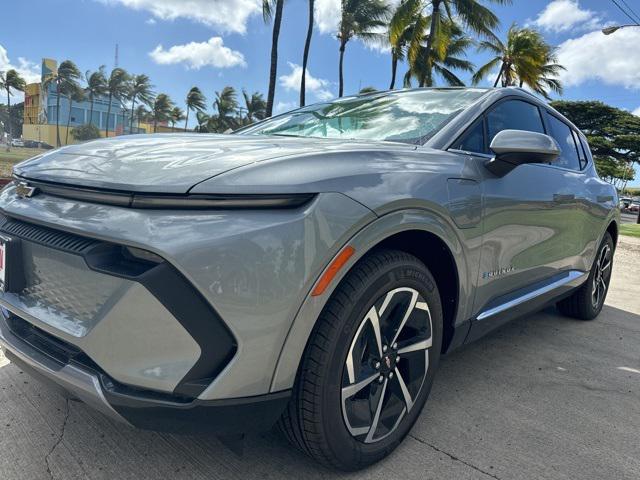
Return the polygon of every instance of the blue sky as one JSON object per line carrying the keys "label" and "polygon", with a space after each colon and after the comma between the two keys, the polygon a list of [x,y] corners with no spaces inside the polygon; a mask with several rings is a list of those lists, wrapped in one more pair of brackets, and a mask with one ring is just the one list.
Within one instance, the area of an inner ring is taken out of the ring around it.
{"label": "blue sky", "polygon": [[[41,57],[74,60],[82,71],[95,69],[104,63],[108,69],[113,66],[115,44],[119,44],[119,64],[132,73],[146,73],[151,77],[157,92],[168,93],[180,106],[188,89],[195,84],[204,91],[210,104],[216,90],[228,85],[253,91],[267,92],[271,28],[263,23],[259,0],[78,0],[9,1],[2,11],[9,14],[10,21],[3,21],[0,33],[0,70],[15,67],[31,80],[38,77]],[[514,0],[511,6],[492,6],[502,22],[501,31],[505,32],[513,21],[521,25],[529,24],[543,31],[548,41],[559,47],[560,62],[568,68],[563,77],[566,99],[596,99],[640,114],[640,28],[628,28],[605,38],[598,30],[605,24],[630,23],[628,19],[608,0]],[[331,97],[337,93],[338,46],[334,33],[338,18],[340,0],[317,0],[316,28],[311,49],[308,84],[312,89],[307,98],[312,101]],[[301,62],[307,19],[307,2],[303,0],[287,0],[285,6],[279,53],[279,81],[276,93],[276,110],[286,110],[296,106],[300,73],[296,68]],[[348,44],[345,61],[345,92],[352,93],[365,86],[388,88],[390,77],[390,57],[383,49],[367,46],[356,40]],[[477,65],[484,64],[488,55],[469,51],[469,58]],[[627,0],[629,4],[640,14],[640,1]],[[400,77],[407,67],[400,66]]]}

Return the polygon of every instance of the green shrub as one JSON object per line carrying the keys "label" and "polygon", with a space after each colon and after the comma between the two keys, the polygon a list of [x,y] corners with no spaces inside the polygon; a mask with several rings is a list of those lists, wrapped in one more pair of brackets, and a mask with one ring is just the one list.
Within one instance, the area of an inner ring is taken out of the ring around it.
{"label": "green shrub", "polygon": [[73,138],[77,141],[83,141],[95,139],[100,138],[100,131],[95,125],[91,124],[87,124],[80,126],[73,129],[72,134]]}

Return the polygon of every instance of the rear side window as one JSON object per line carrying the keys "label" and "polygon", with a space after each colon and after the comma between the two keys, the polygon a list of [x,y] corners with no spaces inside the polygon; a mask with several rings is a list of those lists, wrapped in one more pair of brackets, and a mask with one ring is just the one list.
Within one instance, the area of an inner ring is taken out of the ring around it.
{"label": "rear side window", "polygon": [[484,125],[482,119],[480,119],[460,138],[458,142],[453,145],[452,148],[468,152],[481,153],[485,153],[484,136]]}
{"label": "rear side window", "polygon": [[487,114],[489,141],[489,145],[496,134],[503,130],[509,129],[522,130],[540,133],[545,133],[541,115],[538,107],[524,101],[516,100],[509,100],[499,104]]}
{"label": "rear side window", "polygon": [[590,150],[590,148],[586,139],[582,136],[578,135],[578,138],[586,157],[586,163],[584,167],[583,168],[588,164],[591,159],[592,161],[592,154]]}
{"label": "rear side window", "polygon": [[578,150],[579,166],[581,170],[585,168],[587,164],[587,159],[586,154],[584,150],[584,148],[581,144],[579,137],[579,136],[573,129],[572,132],[577,149]]}
{"label": "rear side window", "polygon": [[581,170],[580,159],[578,155],[578,149],[574,137],[574,133],[570,127],[566,124],[552,115],[547,114],[547,117],[550,130],[549,134],[556,140],[561,152],[558,158],[551,163],[554,165],[568,169]]}

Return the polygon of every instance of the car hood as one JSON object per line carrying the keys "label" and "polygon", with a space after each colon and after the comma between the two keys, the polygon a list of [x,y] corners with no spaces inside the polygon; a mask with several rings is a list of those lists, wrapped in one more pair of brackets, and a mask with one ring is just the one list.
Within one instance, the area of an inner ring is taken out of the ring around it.
{"label": "car hood", "polygon": [[[79,186],[133,192],[186,193],[197,184],[223,173],[258,162],[284,157],[331,151],[357,150],[371,147],[371,142],[363,142],[292,137],[197,134],[160,134],[156,135],[136,135],[91,141],[83,144],[64,147],[15,165],[14,173],[23,178]],[[385,148],[385,142],[380,142],[379,148]]]}

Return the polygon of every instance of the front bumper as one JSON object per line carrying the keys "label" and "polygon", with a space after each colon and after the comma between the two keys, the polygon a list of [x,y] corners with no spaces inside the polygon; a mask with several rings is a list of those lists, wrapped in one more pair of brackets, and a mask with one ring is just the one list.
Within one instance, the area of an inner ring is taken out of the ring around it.
{"label": "front bumper", "polygon": [[[100,372],[72,359],[66,359],[53,352],[55,345],[48,345],[46,332],[39,331],[40,336],[39,340],[12,327],[12,322],[23,322],[4,310],[0,322],[0,344],[7,358],[28,374],[54,387],[65,396],[80,400],[114,420],[137,428],[178,433],[213,433],[223,435],[266,430],[275,423],[286,406],[290,396],[290,390],[252,397],[210,401],[196,400],[179,402],[166,396],[136,393]],[[38,331],[34,326],[27,327]]]}
{"label": "front bumper", "polygon": [[[370,211],[341,193],[324,193],[304,207],[285,210],[204,210],[196,211],[142,210],[70,200],[43,194],[21,199],[10,185],[0,192],[0,210],[6,217],[44,229],[107,244],[149,251],[165,260],[165,269],[182,278],[196,298],[203,300],[212,315],[198,316],[205,331],[216,316],[229,332],[235,344],[234,353],[209,372],[192,377],[197,381],[191,385],[205,389],[191,397],[207,401],[261,396],[276,391],[271,385],[285,342],[299,309],[326,265],[348,240],[376,216]],[[54,252],[35,245],[26,257],[40,259],[30,270],[50,274],[46,279],[39,275],[33,283],[55,287],[48,289],[33,289],[14,297],[0,294],[0,305],[39,328],[80,348],[112,377],[124,384],[170,393],[187,393],[185,378],[210,342],[178,321],[179,313],[165,304],[166,296],[182,297],[166,281],[146,282],[139,278],[125,278],[104,270],[87,268],[87,261],[71,252]],[[174,306],[190,310],[194,302],[176,302]],[[292,387],[292,383],[278,386],[278,391]]]}

